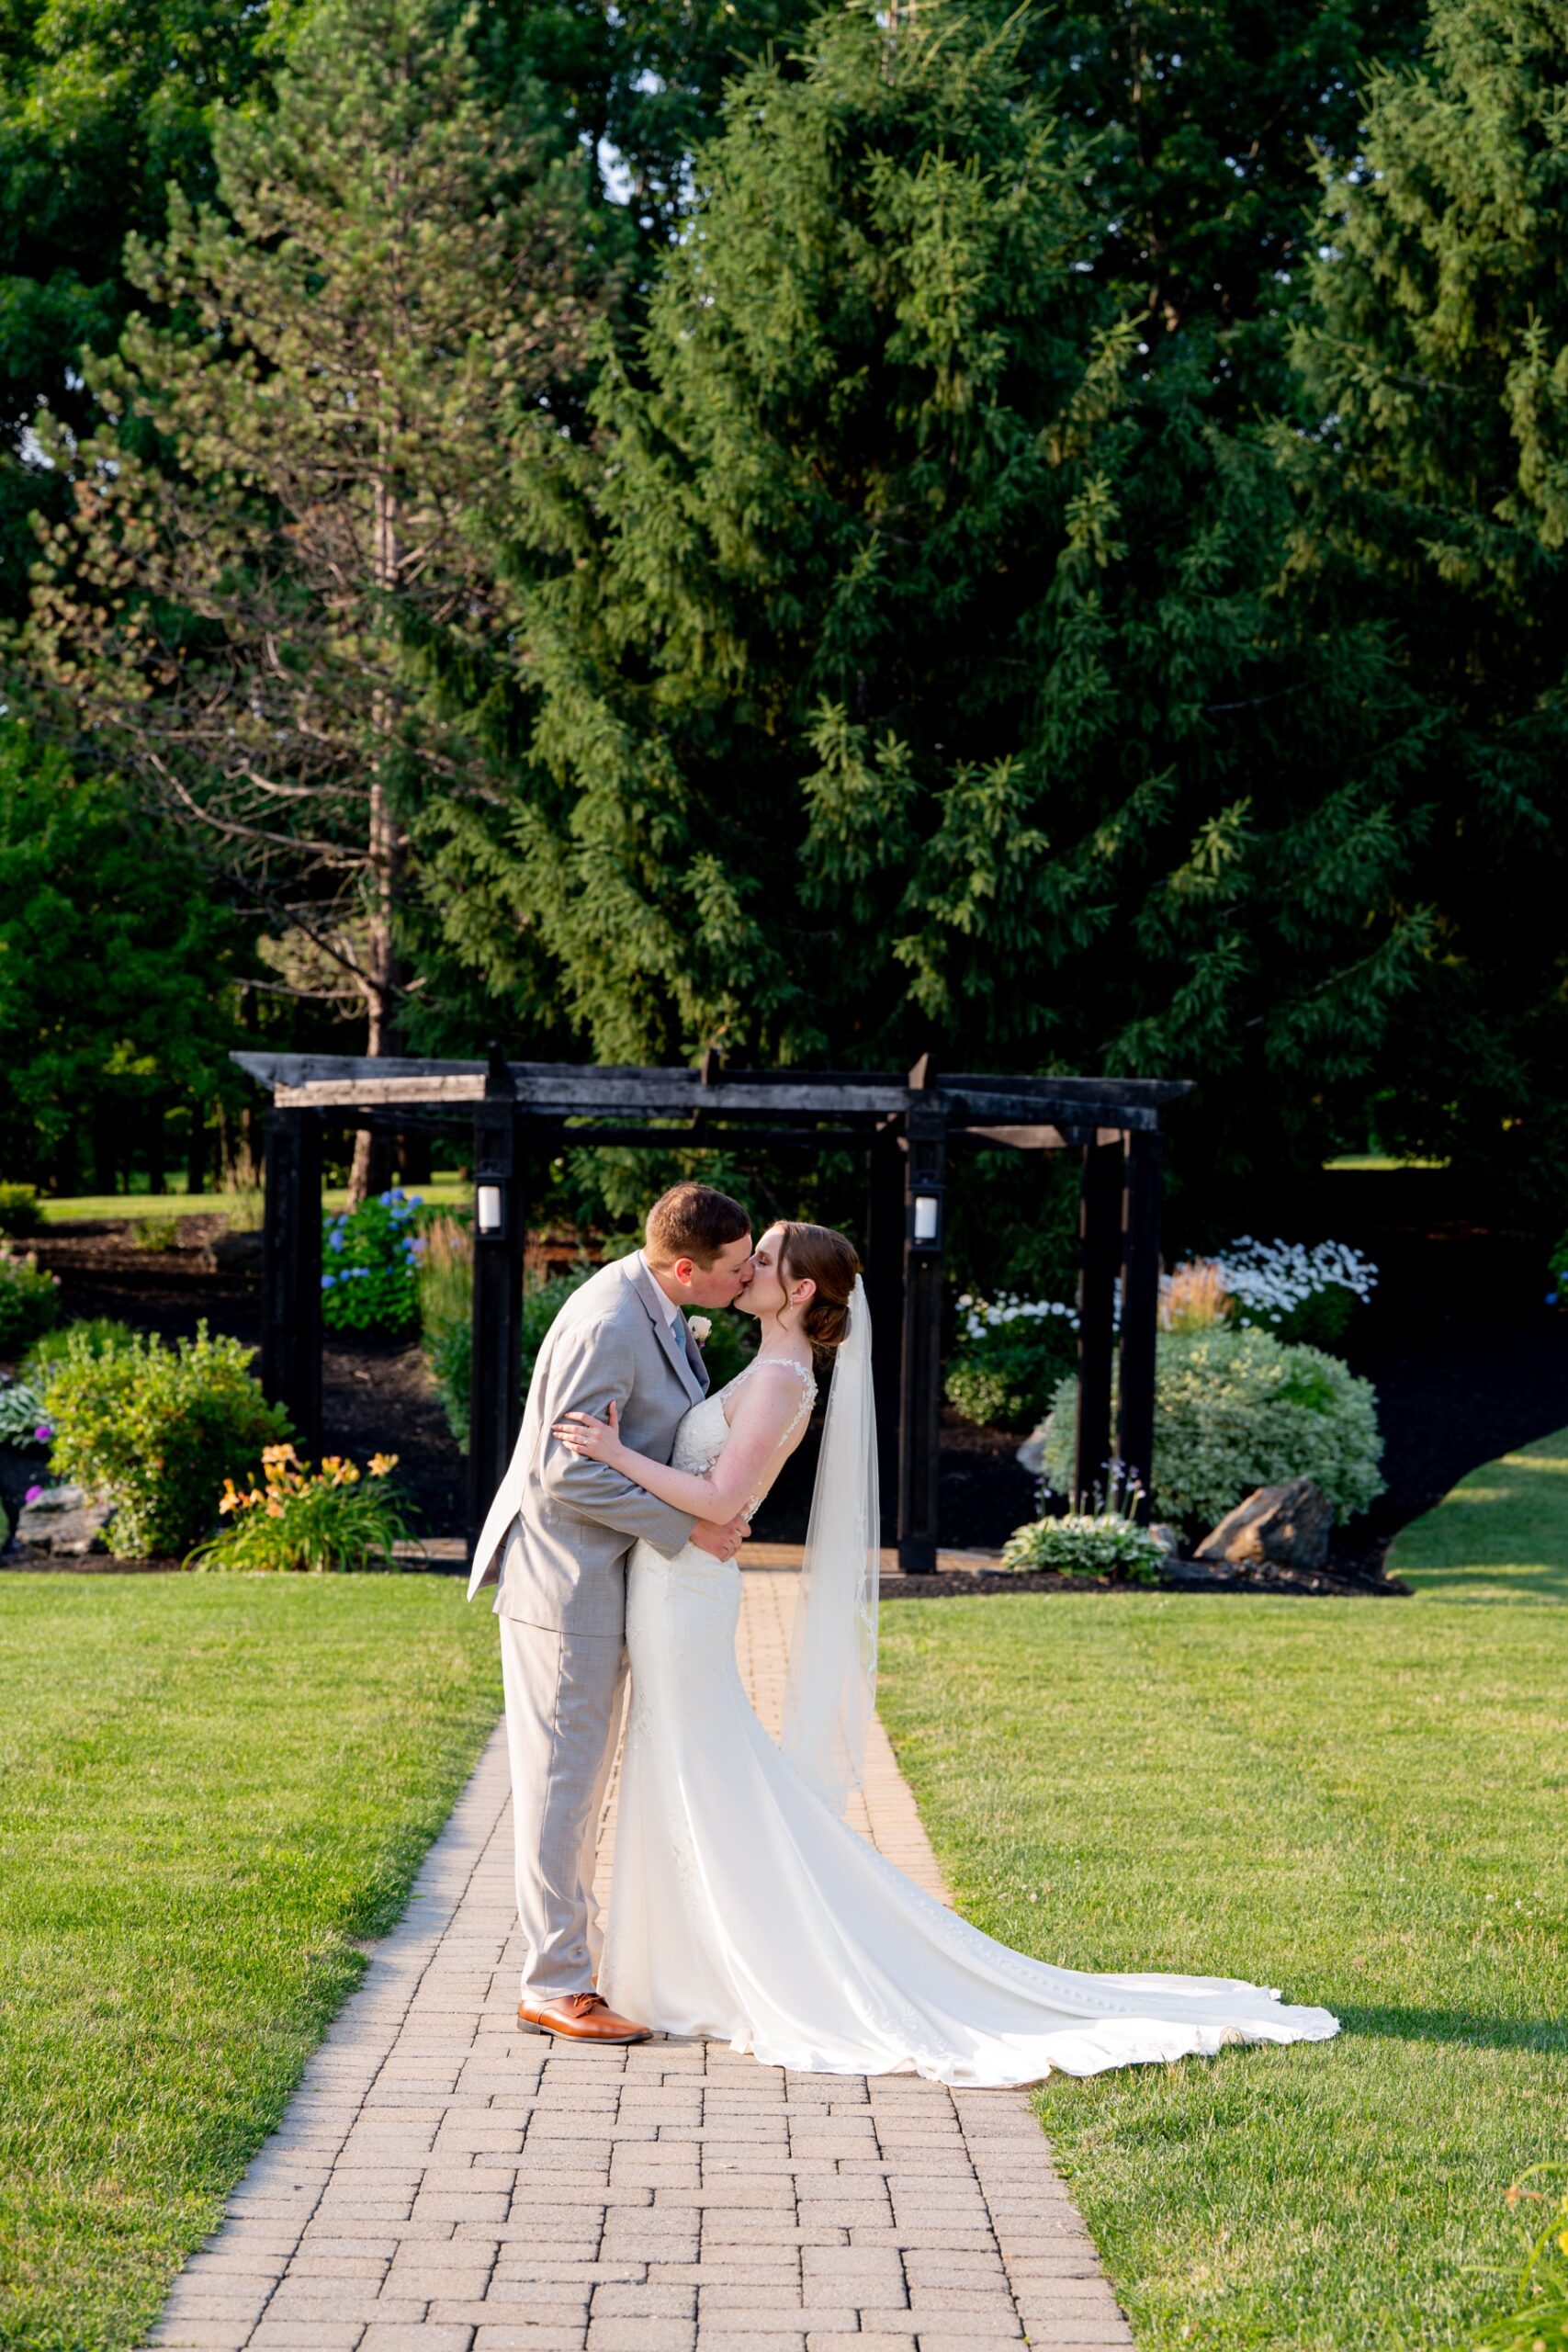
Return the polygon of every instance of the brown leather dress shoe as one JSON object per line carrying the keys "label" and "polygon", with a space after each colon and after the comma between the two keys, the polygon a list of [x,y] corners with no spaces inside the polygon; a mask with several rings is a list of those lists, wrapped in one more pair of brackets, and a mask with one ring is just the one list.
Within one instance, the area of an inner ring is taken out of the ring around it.
{"label": "brown leather dress shoe", "polygon": [[525,2029],[579,2041],[605,2044],[626,2044],[650,2038],[651,2030],[614,2013],[597,1992],[558,1996],[537,2007],[519,2002],[518,2019]]}

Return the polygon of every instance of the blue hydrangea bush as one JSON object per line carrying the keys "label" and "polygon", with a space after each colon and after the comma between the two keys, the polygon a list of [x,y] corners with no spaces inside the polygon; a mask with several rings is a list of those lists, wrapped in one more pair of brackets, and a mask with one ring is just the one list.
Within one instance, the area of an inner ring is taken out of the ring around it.
{"label": "blue hydrangea bush", "polygon": [[328,1330],[399,1333],[413,1329],[419,1319],[417,1275],[425,1245],[416,1225],[422,1199],[394,1187],[354,1210],[327,1216],[323,1223],[322,1319]]}

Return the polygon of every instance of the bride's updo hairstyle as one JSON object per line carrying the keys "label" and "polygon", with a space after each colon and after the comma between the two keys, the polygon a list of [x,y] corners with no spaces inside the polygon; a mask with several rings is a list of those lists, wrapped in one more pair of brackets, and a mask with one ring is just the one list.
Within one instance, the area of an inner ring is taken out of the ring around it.
{"label": "bride's updo hairstyle", "polygon": [[814,1295],[805,1304],[800,1325],[815,1349],[831,1353],[848,1336],[850,1302],[854,1283],[862,1269],[857,1252],[842,1233],[810,1223],[784,1221],[781,1223],[780,1274],[786,1290],[794,1283],[809,1278],[817,1284]]}

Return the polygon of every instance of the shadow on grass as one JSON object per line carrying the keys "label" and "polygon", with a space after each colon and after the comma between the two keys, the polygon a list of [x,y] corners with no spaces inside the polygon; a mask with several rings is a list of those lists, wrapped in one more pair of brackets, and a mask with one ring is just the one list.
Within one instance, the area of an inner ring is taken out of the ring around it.
{"label": "shadow on grass", "polygon": [[1459,2009],[1431,2010],[1394,2006],[1369,2006],[1340,2004],[1335,2009],[1346,2036],[1364,2035],[1375,2039],[1470,2045],[1480,2048],[1525,2051],[1548,2055],[1568,2053],[1568,2018],[1509,2018]]}
{"label": "shadow on grass", "polygon": [[1436,1507],[1402,1531],[1388,1555],[1388,1571],[1404,1578],[1418,1592],[1447,1600],[1568,1601],[1568,1430],[1562,1430],[1471,1472]]}

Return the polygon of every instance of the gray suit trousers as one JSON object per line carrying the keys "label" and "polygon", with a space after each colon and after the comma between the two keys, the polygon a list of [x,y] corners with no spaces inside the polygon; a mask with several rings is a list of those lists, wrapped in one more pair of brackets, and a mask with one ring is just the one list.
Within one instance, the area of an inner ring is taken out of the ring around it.
{"label": "gray suit trousers", "polygon": [[603,1938],[592,1887],[600,1819],[617,1742],[626,1668],[625,1644],[621,1634],[584,1634],[499,1616],[513,1799],[518,1917],[524,1946],[520,1996],[533,2002],[592,1989]]}

